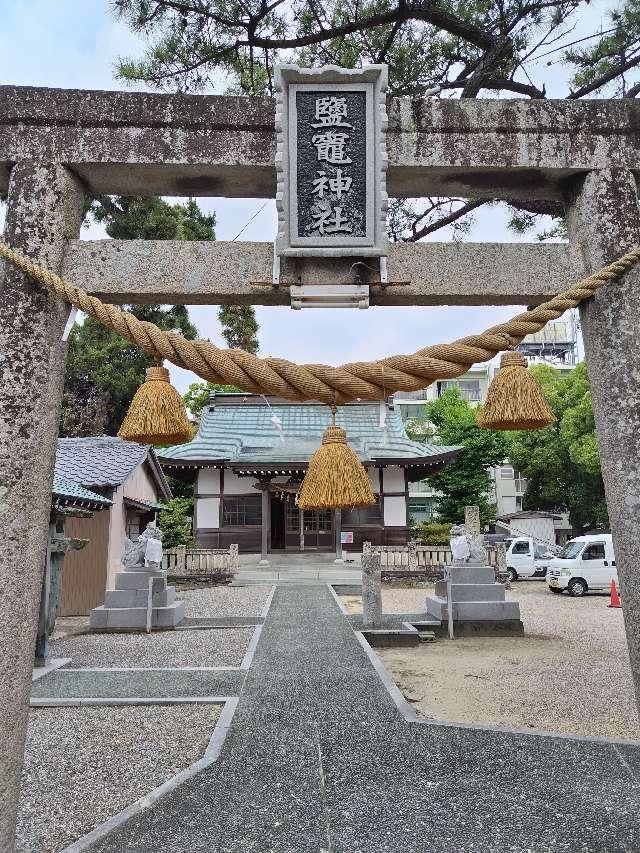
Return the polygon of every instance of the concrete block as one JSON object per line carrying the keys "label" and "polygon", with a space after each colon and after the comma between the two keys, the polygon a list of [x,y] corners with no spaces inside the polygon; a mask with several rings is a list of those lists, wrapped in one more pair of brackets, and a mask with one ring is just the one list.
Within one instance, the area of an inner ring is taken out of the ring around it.
{"label": "concrete block", "polygon": [[90,617],[90,630],[104,630],[107,626],[107,619],[108,611],[104,606],[100,606],[91,610]]}
{"label": "concrete block", "polygon": [[138,589],[148,590],[148,582],[150,578],[162,580],[166,580],[166,574],[162,572],[145,571],[145,572],[126,572],[117,573],[115,579],[115,590]]}
{"label": "concrete block", "polygon": [[128,608],[117,608],[107,609],[107,628],[120,629],[145,629],[146,625],[146,608],[140,607],[130,607]]}
{"label": "concrete block", "polygon": [[[495,601],[475,601],[473,602],[453,602],[453,617],[455,622],[462,621],[477,622],[490,621],[494,622],[506,620],[513,620],[520,621],[519,602]],[[429,597],[426,602],[428,615],[443,622],[448,620],[446,599],[435,597]]]}
{"label": "concrete block", "polygon": [[184,618],[185,602],[179,601],[168,607],[153,608],[152,621],[153,627],[162,627],[167,628],[174,627],[181,622]]}
{"label": "concrete block", "polygon": [[[452,584],[452,600],[465,602],[478,601],[505,601],[505,593],[504,588],[501,584],[493,582],[489,584],[468,583],[462,584]],[[447,585],[445,581],[437,581],[435,585],[435,595],[446,600],[447,592]]]}
{"label": "concrete block", "polygon": [[[118,608],[147,607],[148,589],[126,589],[124,590],[108,590],[105,597],[105,608]],[[153,603],[154,607],[165,607],[174,603],[175,599],[175,587],[168,587],[153,594]]]}
{"label": "concrete block", "polygon": [[[459,621],[455,623],[454,629],[455,637],[467,636],[482,637],[488,637],[522,635],[524,634],[524,627],[521,620],[501,620],[499,621],[480,621],[476,622],[468,621]],[[448,637],[448,622],[442,622],[439,627],[433,629],[437,637]]]}
{"label": "concrete block", "polygon": [[490,566],[450,566],[452,584],[467,584],[474,583],[491,584],[495,583],[495,574],[494,569]]}

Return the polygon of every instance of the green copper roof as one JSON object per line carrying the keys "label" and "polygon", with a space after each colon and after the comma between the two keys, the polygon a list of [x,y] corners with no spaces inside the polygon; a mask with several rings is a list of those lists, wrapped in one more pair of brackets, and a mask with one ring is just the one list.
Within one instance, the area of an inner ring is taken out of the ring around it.
{"label": "green copper roof", "polygon": [[[198,433],[190,443],[159,450],[157,455],[168,462],[224,461],[230,464],[273,465],[289,462],[306,463],[319,445],[324,431],[332,419],[328,407],[312,404],[268,404],[256,397],[230,398],[221,395],[213,405],[204,407]],[[336,423],[346,430],[349,443],[364,463],[382,460],[410,460],[430,462],[461,449],[457,447],[444,447],[414,442],[407,437],[400,414],[387,408],[384,427],[380,427],[380,408],[378,403],[343,405],[337,409]]]}
{"label": "green copper roof", "polygon": [[53,497],[63,502],[81,505],[91,504],[91,508],[105,508],[112,505],[112,501],[102,496],[83,487],[76,483],[58,475],[54,475],[52,491]]}

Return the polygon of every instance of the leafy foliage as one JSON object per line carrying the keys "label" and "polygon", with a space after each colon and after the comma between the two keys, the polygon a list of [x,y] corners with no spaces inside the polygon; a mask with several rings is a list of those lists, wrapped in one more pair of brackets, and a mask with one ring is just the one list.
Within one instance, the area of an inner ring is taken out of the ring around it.
{"label": "leafy foliage", "polygon": [[423,522],[412,525],[411,532],[412,537],[416,539],[423,544],[429,545],[444,546],[449,545],[450,537],[451,524],[447,523],[426,522]]}
{"label": "leafy foliage", "polygon": [[[69,349],[66,368],[61,431],[61,435],[115,434],[125,415],[133,395],[145,377],[146,368],[153,364],[153,360],[137,347],[109,331],[92,318],[86,318],[83,324],[74,326],[69,337]],[[188,339],[196,338],[196,330],[189,320],[186,308],[179,306],[167,308],[159,306],[124,306],[140,319],[153,322],[161,328],[168,330],[179,330]],[[93,416],[95,421],[91,427]]]}
{"label": "leafy foliage", "polygon": [[530,368],[540,383],[546,398],[557,419],[555,424],[543,430],[515,433],[509,451],[510,462],[527,478],[527,487],[523,501],[523,508],[556,510],[568,508],[572,526],[579,531],[609,526],[590,393],[585,364],[581,363],[566,375],[549,366],[541,365]]}
{"label": "leafy foliage", "polygon": [[[81,324],[74,327],[70,335],[60,433],[69,437],[104,433],[115,434],[125,415],[131,400],[153,360],[138,348],[105,329],[90,317]],[[215,215],[204,214],[192,198],[185,203],[171,204],[161,198],[119,197],[101,197],[92,203],[88,212],[96,221],[104,223],[107,234],[114,239],[193,240],[215,240]],[[252,307],[222,306],[219,311],[223,335],[229,344],[256,352],[258,327]],[[177,330],[188,339],[195,339],[198,330],[190,321],[187,308],[183,306],[152,306],[124,305],[138,319],[152,322],[165,330]]]}
{"label": "leafy foliage", "polygon": [[614,94],[625,97],[633,97],[640,92],[640,84],[636,83],[630,86],[626,75],[628,71],[637,67],[640,62],[640,0],[626,0],[618,7],[608,12],[606,16],[610,26],[603,29],[595,40],[580,41],[581,47],[574,47],[566,51],[565,58],[576,68],[572,82],[574,88],[573,97],[580,97],[600,90],[611,82]]}
{"label": "leafy foliage", "polygon": [[222,334],[229,347],[242,349],[253,354],[257,353],[259,346],[257,335],[259,329],[254,310],[252,306],[232,305],[224,305],[220,307],[218,316],[222,327]]}
{"label": "leafy foliage", "polygon": [[[495,509],[488,499],[491,483],[490,469],[507,459],[509,443],[505,434],[480,429],[475,422],[476,409],[461,397],[457,388],[447,389],[437,400],[428,402],[426,406],[426,416],[433,428],[431,440],[441,445],[460,445],[464,448],[456,460],[429,478],[430,485],[441,494],[436,505],[436,511],[441,522],[461,523],[464,519],[465,506],[479,505],[482,525],[487,524],[495,518]],[[426,429],[422,434],[428,436]]]}
{"label": "leafy foliage", "polygon": [[195,200],[190,199],[185,203],[171,204],[159,197],[144,198],[119,196],[113,198],[104,196],[94,201],[90,208],[90,213],[97,222],[104,223],[107,234],[114,239],[185,240],[215,240],[215,214],[207,215],[200,210]]}
{"label": "leafy foliage", "polygon": [[[61,435],[73,436],[105,433],[115,435],[123,419],[132,397],[145,376],[146,370],[154,361],[141,350],[108,330],[90,317],[81,324],[74,326],[70,335],[61,421]],[[91,204],[90,215],[104,223],[108,236],[120,239],[215,239],[215,217],[203,214],[192,199],[185,204],[171,204],[159,198],[119,197],[103,197]],[[197,329],[190,321],[186,307],[125,305],[138,319],[152,322],[166,330],[179,330],[187,339],[195,339]]]}
{"label": "leafy foliage", "polygon": [[163,533],[163,548],[173,548],[181,545],[192,547],[194,543],[192,532],[193,498],[175,497],[165,508],[158,513],[158,525]]}
{"label": "leafy foliage", "polygon": [[191,383],[187,391],[183,396],[184,401],[186,406],[196,420],[199,420],[203,409],[209,400],[211,391],[232,392],[239,391],[235,386],[210,383]]}
{"label": "leafy foliage", "polygon": [[[389,87],[391,95],[455,97],[506,96],[545,99],[547,80],[557,79],[557,64],[567,69],[571,84],[565,97],[575,99],[596,93],[632,97],[640,93],[637,71],[640,60],[640,0],[625,0],[612,12],[603,12],[590,33],[574,40],[573,31],[581,23],[587,8],[595,19],[591,0],[465,0],[459,3],[424,3],[417,0],[302,0],[143,0],[115,0],[115,11],[147,44],[142,58],[121,60],[118,72],[123,79],[149,84],[157,88],[193,92],[226,85],[227,92],[254,95],[273,94],[273,66],[280,61],[310,66],[331,63],[347,67],[386,62],[390,71]],[[454,239],[471,226],[473,211],[483,203],[459,199],[428,198],[417,202],[401,201],[391,207],[389,229],[394,240],[416,240],[443,227],[452,227]],[[511,202],[519,209],[533,214],[532,226],[537,228],[537,216],[544,212],[562,220],[564,210],[559,202],[530,205],[521,201]],[[558,236],[558,228],[554,225],[539,232],[541,240]]]}

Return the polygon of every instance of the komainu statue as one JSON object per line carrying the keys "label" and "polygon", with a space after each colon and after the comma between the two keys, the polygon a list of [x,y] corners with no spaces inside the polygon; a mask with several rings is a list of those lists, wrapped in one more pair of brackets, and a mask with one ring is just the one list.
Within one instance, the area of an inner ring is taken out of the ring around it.
{"label": "komainu statue", "polygon": [[162,532],[154,522],[150,522],[143,533],[141,533],[136,541],[131,540],[125,536],[124,551],[121,562],[125,569],[130,571],[143,570],[149,570],[156,571],[161,570],[163,557],[162,540]]}

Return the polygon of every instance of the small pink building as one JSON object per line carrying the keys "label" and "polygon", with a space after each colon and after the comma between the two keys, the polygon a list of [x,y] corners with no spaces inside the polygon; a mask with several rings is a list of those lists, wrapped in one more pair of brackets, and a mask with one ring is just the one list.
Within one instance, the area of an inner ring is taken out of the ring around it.
{"label": "small pink building", "polygon": [[87,615],[91,609],[104,603],[106,588],[113,588],[114,575],[120,568],[125,536],[135,539],[140,531],[154,518],[159,506],[172,499],[171,491],[152,447],[125,441],[115,437],[102,436],[96,437],[58,439],[55,474],[112,500],[112,507],[89,518],[70,518],[65,528],[66,536],[90,539],[88,546],[80,551],[69,552],[65,559],[59,615]]}

